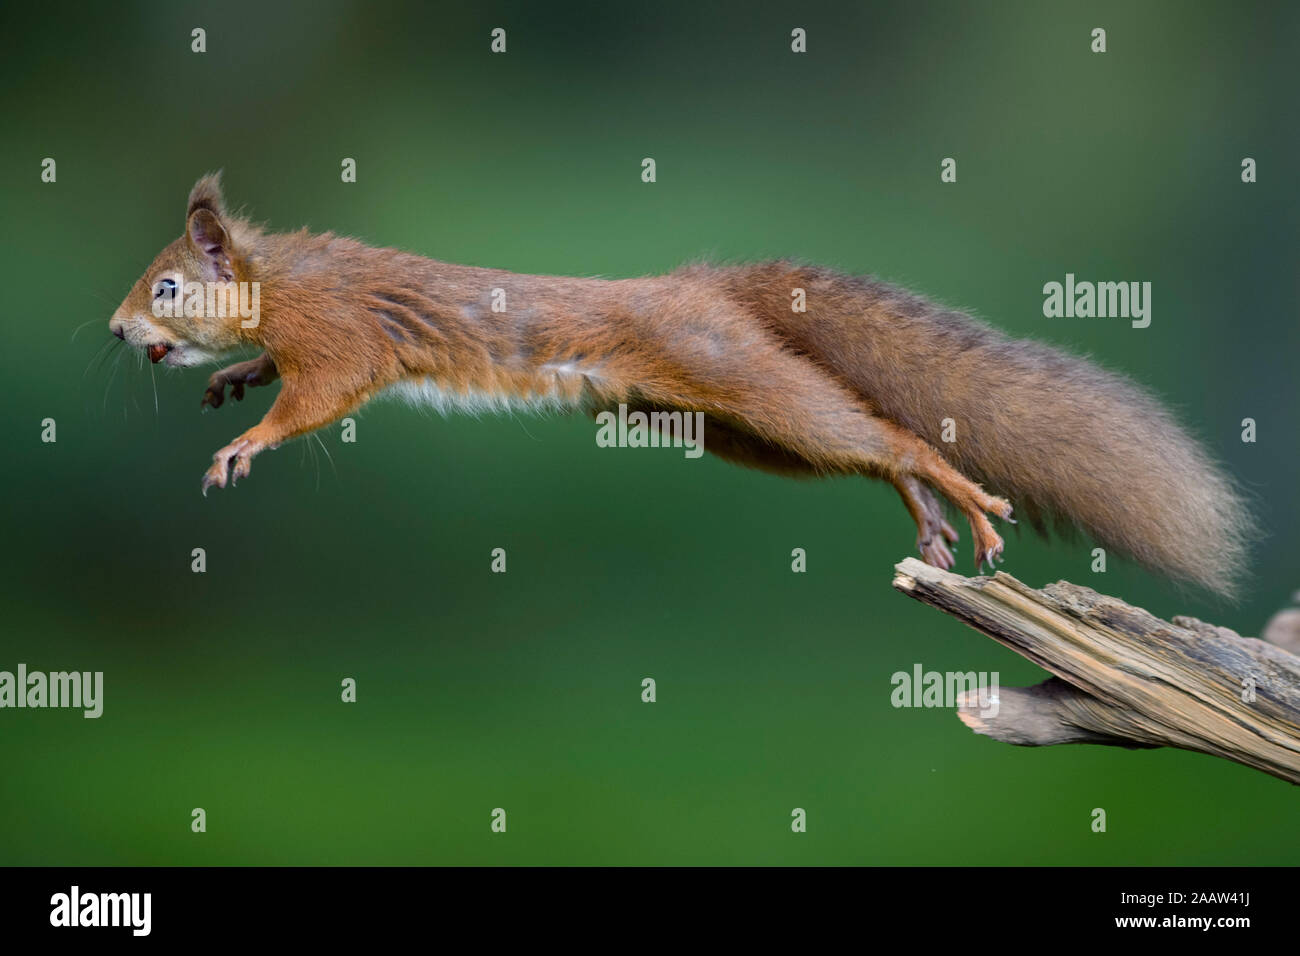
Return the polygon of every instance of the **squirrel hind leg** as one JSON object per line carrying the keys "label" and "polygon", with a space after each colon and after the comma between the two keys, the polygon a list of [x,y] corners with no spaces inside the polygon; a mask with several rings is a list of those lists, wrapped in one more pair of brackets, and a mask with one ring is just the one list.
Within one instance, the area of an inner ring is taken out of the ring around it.
{"label": "squirrel hind leg", "polygon": [[[1004,543],[988,519],[988,513],[1011,522],[1012,506],[1007,500],[986,493],[980,486],[957,471],[936,450],[915,434],[890,422],[885,427],[888,455],[896,467],[894,482],[918,525],[919,532],[918,545],[925,539],[927,529],[913,508],[919,507],[924,518],[928,519],[926,507],[934,498],[921,482],[929,485],[961,511],[970,523],[974,544],[974,558],[977,571],[981,571],[986,562],[991,570],[1004,549]],[[928,563],[943,567],[930,559],[924,546],[921,551]],[[917,499],[916,506],[909,501],[909,496]],[[934,552],[933,540],[928,550]],[[924,494],[917,495],[917,486]]]}
{"label": "squirrel hind leg", "polygon": [[[1010,519],[1011,507],[1008,501],[990,495],[951,466],[938,451],[911,430],[876,414],[860,396],[804,358],[779,348],[766,349],[745,342],[732,351],[724,350],[722,358],[733,354],[745,357],[721,368],[693,366],[674,379],[673,388],[641,386],[643,397],[651,403],[687,408],[712,408],[712,417],[736,423],[734,428],[708,431],[704,446],[723,457],[752,466],[772,467],[776,453],[759,454],[759,442],[779,451],[779,458],[820,475],[854,473],[898,482],[915,478],[946,498],[968,518],[974,536],[976,564],[993,563],[1005,546],[984,513]],[[908,486],[903,499],[916,498],[924,521],[928,500]],[[716,385],[720,377],[727,387]]]}
{"label": "squirrel hind leg", "polygon": [[925,562],[943,570],[950,570],[955,564],[955,548],[949,548],[959,540],[958,532],[945,520],[939,499],[914,475],[902,475],[891,480],[918,528],[917,543],[918,550]]}

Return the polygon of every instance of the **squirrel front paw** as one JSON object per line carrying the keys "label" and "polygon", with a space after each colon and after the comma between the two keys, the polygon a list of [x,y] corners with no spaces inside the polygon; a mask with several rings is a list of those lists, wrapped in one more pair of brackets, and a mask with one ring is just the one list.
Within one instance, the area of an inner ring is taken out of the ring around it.
{"label": "squirrel front paw", "polygon": [[278,376],[276,368],[267,356],[263,355],[259,358],[235,364],[214,373],[210,378],[201,402],[201,408],[207,406],[219,408],[225,400],[225,390],[228,385],[231,389],[231,396],[238,401],[242,401],[245,386],[256,387],[271,384]]}
{"label": "squirrel front paw", "polygon": [[214,456],[213,463],[205,473],[201,485],[204,497],[211,486],[225,488],[228,475],[232,486],[241,478],[247,477],[251,470],[251,458],[263,447],[258,443],[249,439],[239,439],[219,450]]}

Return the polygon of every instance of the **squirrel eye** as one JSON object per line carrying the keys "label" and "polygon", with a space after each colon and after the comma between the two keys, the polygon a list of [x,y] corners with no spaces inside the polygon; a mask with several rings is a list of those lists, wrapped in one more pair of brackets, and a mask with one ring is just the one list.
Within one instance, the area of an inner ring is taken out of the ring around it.
{"label": "squirrel eye", "polygon": [[163,298],[172,299],[174,296],[177,284],[173,279],[165,278],[155,284],[154,295],[154,299]]}

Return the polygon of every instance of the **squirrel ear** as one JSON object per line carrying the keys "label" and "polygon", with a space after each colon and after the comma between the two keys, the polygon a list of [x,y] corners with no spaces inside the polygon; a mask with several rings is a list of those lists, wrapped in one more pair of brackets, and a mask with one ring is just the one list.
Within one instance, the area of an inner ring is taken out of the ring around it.
{"label": "squirrel ear", "polygon": [[204,274],[208,281],[233,281],[234,277],[231,259],[233,249],[229,235],[215,212],[205,207],[200,207],[189,216],[187,226],[187,239],[201,261]]}
{"label": "squirrel ear", "polygon": [[225,217],[225,213],[221,187],[221,171],[203,176],[198,180],[191,191],[188,202],[186,217],[188,221],[198,209],[205,208],[216,214],[219,219]]}

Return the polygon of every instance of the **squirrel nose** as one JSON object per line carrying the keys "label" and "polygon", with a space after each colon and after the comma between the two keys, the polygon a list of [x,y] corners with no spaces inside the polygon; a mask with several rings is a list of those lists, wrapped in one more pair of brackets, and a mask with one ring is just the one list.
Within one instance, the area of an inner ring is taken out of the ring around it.
{"label": "squirrel nose", "polygon": [[112,329],[113,334],[120,339],[124,340],[124,329],[120,326]]}

